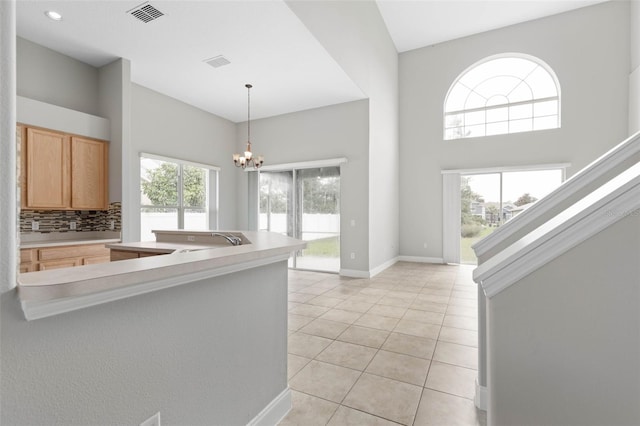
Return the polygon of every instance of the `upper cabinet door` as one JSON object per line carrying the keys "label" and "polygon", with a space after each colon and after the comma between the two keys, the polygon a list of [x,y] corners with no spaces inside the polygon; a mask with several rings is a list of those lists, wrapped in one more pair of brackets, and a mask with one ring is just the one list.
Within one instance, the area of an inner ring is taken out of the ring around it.
{"label": "upper cabinet door", "polygon": [[73,136],[71,139],[71,208],[78,210],[99,210],[108,208],[108,146],[106,142],[99,141]]}
{"label": "upper cabinet door", "polygon": [[61,209],[69,208],[70,203],[70,153],[68,136],[64,134],[45,130],[28,128],[24,146],[26,151],[26,177],[27,185],[26,208]]}

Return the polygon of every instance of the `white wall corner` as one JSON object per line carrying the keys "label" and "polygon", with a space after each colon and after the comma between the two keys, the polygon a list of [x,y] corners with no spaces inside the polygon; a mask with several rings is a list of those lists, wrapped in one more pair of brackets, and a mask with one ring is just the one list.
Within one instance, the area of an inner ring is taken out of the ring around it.
{"label": "white wall corner", "polygon": [[348,269],[341,268],[339,272],[340,277],[341,276],[355,278],[370,278],[371,276],[369,271],[365,271]]}
{"label": "white wall corner", "polygon": [[292,407],[292,399],[290,390],[288,387],[274,399],[255,417],[246,426],[269,426],[276,425],[288,414]]}
{"label": "white wall corner", "polygon": [[370,270],[369,275],[370,278],[375,276],[397,263],[399,259],[399,257],[395,257]]}
{"label": "white wall corner", "polygon": [[487,387],[479,385],[477,378],[475,384],[475,393],[474,402],[476,407],[481,410],[487,411],[488,394]]}

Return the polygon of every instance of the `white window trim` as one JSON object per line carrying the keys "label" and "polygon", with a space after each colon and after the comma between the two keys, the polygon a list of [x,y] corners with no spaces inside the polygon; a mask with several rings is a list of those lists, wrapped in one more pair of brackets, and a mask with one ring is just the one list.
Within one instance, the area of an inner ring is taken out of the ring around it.
{"label": "white window trim", "polygon": [[260,167],[259,169],[248,168],[244,169],[245,172],[264,171],[278,171],[296,169],[302,169],[315,168],[339,166],[348,163],[348,159],[344,157],[339,158],[305,161],[292,163],[272,164]]}

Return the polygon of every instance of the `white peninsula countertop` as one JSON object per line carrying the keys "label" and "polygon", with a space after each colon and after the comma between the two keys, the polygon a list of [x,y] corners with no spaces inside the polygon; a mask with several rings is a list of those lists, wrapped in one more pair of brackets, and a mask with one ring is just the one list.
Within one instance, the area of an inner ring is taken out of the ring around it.
{"label": "white peninsula countertop", "polygon": [[[216,245],[211,249],[196,239],[193,246],[197,250],[78,267],[20,274],[18,281],[18,293],[27,319],[36,319],[107,302],[200,280],[205,278],[224,275],[280,261],[286,261],[292,252],[305,248],[306,242],[275,233],[265,232],[240,231],[243,237],[243,244],[235,246],[230,245]],[[132,249],[152,245],[157,248],[159,243],[132,243],[114,244],[114,246],[128,246]],[[175,243],[175,250],[186,245]],[[171,242],[164,242],[173,246]]]}

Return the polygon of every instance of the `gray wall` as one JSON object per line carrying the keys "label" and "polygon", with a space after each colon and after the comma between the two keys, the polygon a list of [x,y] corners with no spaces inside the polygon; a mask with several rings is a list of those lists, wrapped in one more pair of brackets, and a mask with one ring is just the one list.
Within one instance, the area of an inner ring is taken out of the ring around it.
{"label": "gray wall", "polygon": [[[139,153],[144,152],[221,167],[219,174],[219,229],[233,229],[237,228],[236,207],[236,183],[237,173],[231,159],[233,154],[236,131],[234,123],[139,85],[132,83],[131,122],[131,141],[129,149],[130,175],[129,185],[136,189],[140,187],[140,170]],[[140,214],[130,214],[132,232],[138,239],[140,234]],[[132,212],[139,212],[140,201],[138,190],[132,192],[129,204]]]}
{"label": "gray wall", "polygon": [[287,266],[285,261],[263,267],[206,280],[31,322],[25,321],[14,290],[1,295],[0,342],[2,348],[0,424],[13,426],[94,425],[137,425],[160,410],[163,425],[245,425],[287,387],[286,343],[287,339]]}
{"label": "gray wall", "polygon": [[100,115],[98,73],[96,68],[22,38],[17,37],[17,95],[94,115]]}
{"label": "gray wall", "polygon": [[369,156],[368,165],[369,195],[368,206],[369,222],[368,271],[376,272],[382,266],[394,261],[399,253],[399,185],[398,58],[397,53],[375,2],[355,2],[289,1],[288,5],[350,77],[369,98]]}
{"label": "gray wall", "polygon": [[[608,2],[570,12],[400,54],[400,157],[415,159],[416,166],[400,168],[400,254],[410,256],[442,258],[442,187],[441,170],[568,162],[573,165],[568,171],[569,177],[627,136],[627,122],[629,57],[629,4],[625,2]],[[536,56],[547,63],[556,73],[561,84],[562,129],[448,141],[443,140],[443,104],[449,87],[466,68],[485,57],[505,52],[520,52]]]}
{"label": "gray wall", "polygon": [[[264,154],[267,166],[287,163],[346,157],[349,162],[341,166],[341,269],[368,271],[367,255],[369,238],[368,229],[368,196],[369,184],[367,176],[368,164],[368,101],[363,100],[252,121],[252,145],[256,154]],[[238,228],[247,229],[249,225],[247,216],[248,208],[247,173],[238,170]],[[244,150],[246,142],[246,123],[238,123],[236,150]],[[355,261],[348,258],[351,251],[356,253]],[[355,228],[350,225],[352,218],[357,222]]]}
{"label": "gray wall", "polygon": [[640,130],[640,2],[636,1],[630,1],[630,23],[631,27],[630,36],[630,58],[631,62],[630,66],[629,85],[629,134],[632,134]]}
{"label": "gray wall", "polygon": [[492,393],[488,414],[492,425],[623,425],[640,424],[640,318],[640,211],[635,212],[576,247],[492,298],[488,306],[489,362],[489,386]]}

